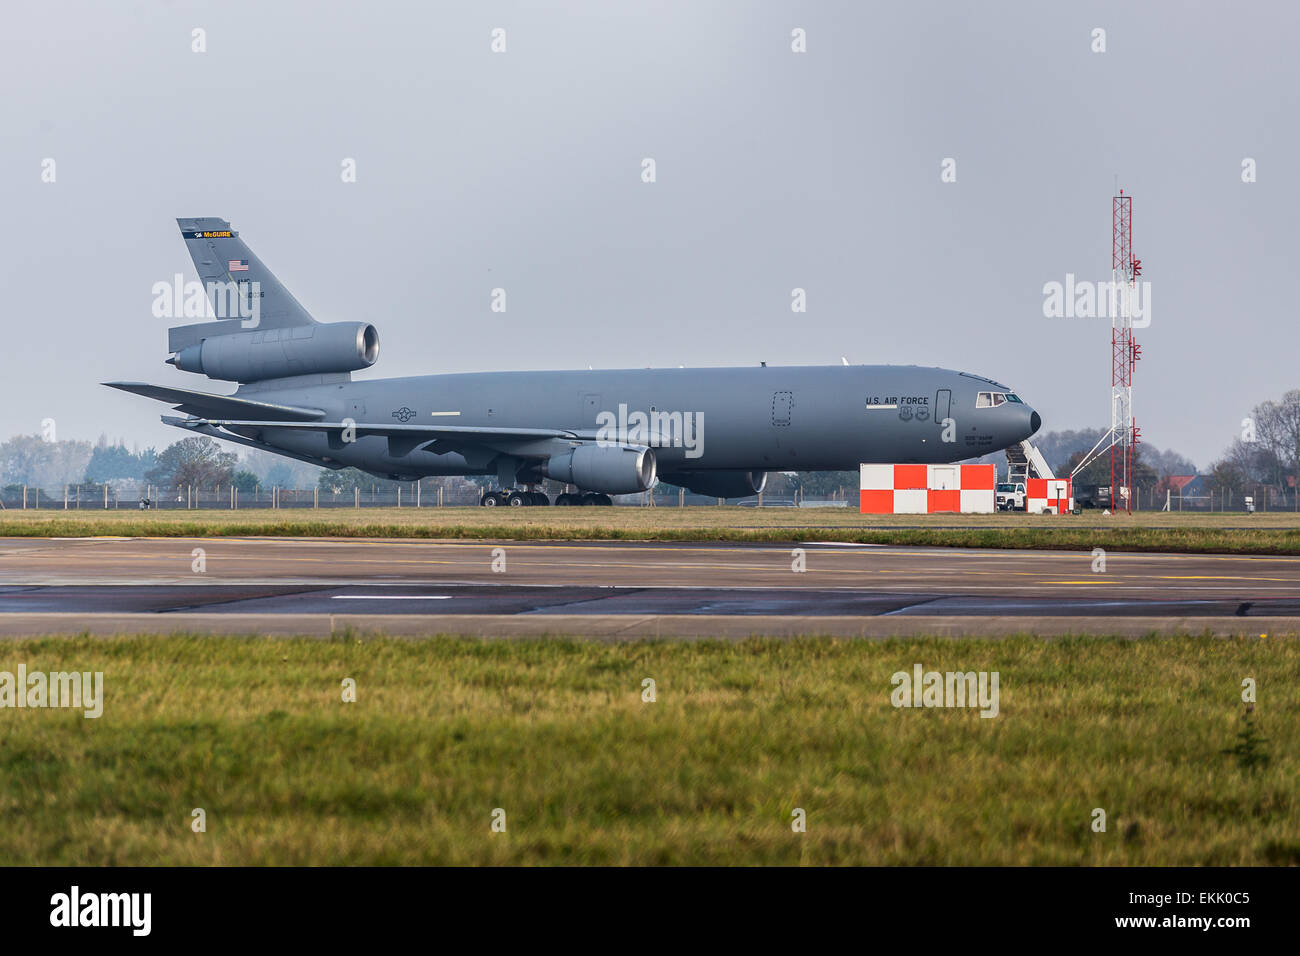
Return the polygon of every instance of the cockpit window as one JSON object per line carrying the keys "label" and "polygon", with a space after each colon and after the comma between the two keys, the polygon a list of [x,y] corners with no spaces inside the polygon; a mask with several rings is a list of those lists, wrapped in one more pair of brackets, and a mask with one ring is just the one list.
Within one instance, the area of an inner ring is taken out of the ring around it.
{"label": "cockpit window", "polygon": [[1014,403],[1019,403],[1023,404],[1022,400],[1014,393],[1009,393],[1007,396],[1007,401]]}
{"label": "cockpit window", "polygon": [[997,407],[1010,401],[1021,402],[1018,397],[999,392],[981,392],[977,394],[976,408]]}

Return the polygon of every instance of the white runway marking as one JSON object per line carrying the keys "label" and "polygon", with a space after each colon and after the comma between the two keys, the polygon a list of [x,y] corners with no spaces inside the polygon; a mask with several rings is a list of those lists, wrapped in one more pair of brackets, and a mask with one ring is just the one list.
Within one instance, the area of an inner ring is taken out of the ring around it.
{"label": "white runway marking", "polygon": [[882,548],[887,547],[887,545],[875,543],[847,542],[821,541],[807,541],[800,544],[828,547],[853,548]]}
{"label": "white runway marking", "polygon": [[331,599],[338,600],[437,600],[452,599],[447,595],[334,595]]}

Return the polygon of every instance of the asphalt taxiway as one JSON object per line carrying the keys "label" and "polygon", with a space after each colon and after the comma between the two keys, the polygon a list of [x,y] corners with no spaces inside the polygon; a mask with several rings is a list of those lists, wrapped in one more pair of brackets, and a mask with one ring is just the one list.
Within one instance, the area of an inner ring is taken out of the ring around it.
{"label": "asphalt taxiway", "polygon": [[810,541],[787,546],[708,543],[458,541],[218,537],[214,538],[0,538],[0,634],[206,630],[225,632],[325,633],[349,627],[405,633],[650,635],[677,636],[819,633],[848,635],[1105,632],[1127,634],[1176,631],[1247,633],[1300,631],[1300,557],[1110,553],[1100,558],[1090,552],[990,550],[848,545]]}

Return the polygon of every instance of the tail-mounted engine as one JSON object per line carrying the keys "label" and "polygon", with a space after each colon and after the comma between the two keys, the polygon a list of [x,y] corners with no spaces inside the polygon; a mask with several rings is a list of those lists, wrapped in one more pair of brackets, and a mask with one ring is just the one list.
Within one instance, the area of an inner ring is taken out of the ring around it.
{"label": "tail-mounted engine", "polygon": [[[379,336],[374,326],[363,322],[344,322],[228,332],[206,336],[191,344],[172,338],[173,355],[167,362],[185,371],[200,373],[214,379],[245,383],[300,375],[349,372],[374,366],[379,354]],[[173,332],[186,332],[203,326],[190,326]],[[229,323],[208,323],[209,326],[225,326]]]}

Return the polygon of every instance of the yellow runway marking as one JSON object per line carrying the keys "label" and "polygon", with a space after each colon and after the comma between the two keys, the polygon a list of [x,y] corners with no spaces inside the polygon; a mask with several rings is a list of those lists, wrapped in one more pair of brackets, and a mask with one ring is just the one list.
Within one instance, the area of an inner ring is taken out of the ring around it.
{"label": "yellow runway marking", "polygon": [[1240,581],[1266,581],[1286,583],[1298,583],[1295,579],[1285,578],[1275,578],[1255,576],[1227,576],[1193,575],[1176,576],[1168,575],[1160,575],[1155,578],[1161,580],[1217,580]]}

